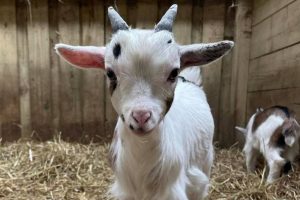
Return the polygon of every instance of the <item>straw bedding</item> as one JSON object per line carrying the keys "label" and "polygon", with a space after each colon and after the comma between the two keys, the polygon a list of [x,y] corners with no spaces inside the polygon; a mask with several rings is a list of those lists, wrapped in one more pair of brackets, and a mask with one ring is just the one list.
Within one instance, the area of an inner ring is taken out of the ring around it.
{"label": "straw bedding", "polygon": [[[112,173],[105,158],[109,147],[108,143],[100,144],[92,144],[86,145],[74,143],[68,143],[57,139],[46,143],[28,142],[18,142],[9,144],[5,144],[0,147],[0,199],[10,200],[11,199],[18,199],[22,200],[35,199],[41,200],[46,199],[66,199],[91,200],[98,199],[108,200],[106,193],[108,187],[112,180]],[[237,148],[232,148],[228,150],[216,150],[215,164],[212,172],[210,196],[208,199],[214,200],[223,199],[300,199],[300,173],[298,169],[288,176],[283,177],[276,183],[270,186],[266,186],[262,181],[261,177],[264,171],[253,174],[246,174],[244,166],[244,158],[241,152]]]}

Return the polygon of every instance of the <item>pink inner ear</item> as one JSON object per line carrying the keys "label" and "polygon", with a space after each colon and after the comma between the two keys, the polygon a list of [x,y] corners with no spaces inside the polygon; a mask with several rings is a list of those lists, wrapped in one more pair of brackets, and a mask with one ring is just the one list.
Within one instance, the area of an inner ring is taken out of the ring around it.
{"label": "pink inner ear", "polygon": [[104,56],[105,48],[103,47],[95,47],[91,49],[87,49],[89,48],[87,47],[83,48],[74,49],[68,48],[59,48],[58,50],[61,55],[69,62],[74,65],[85,68],[104,68]]}

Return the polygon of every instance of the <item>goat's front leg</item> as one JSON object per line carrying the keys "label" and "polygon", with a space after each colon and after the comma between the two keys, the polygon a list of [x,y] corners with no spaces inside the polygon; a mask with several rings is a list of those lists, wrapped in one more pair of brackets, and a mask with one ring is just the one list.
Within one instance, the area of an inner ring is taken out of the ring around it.
{"label": "goat's front leg", "polygon": [[245,148],[244,149],[246,160],[247,171],[250,172],[254,172],[256,168],[257,160],[259,156],[260,152],[251,145],[250,144],[246,144]]}
{"label": "goat's front leg", "polygon": [[185,186],[181,184],[175,184],[171,189],[169,194],[168,194],[164,200],[189,200],[187,196]]}
{"label": "goat's front leg", "polygon": [[285,163],[285,160],[280,156],[278,151],[274,150],[267,154],[267,161],[269,168],[269,173],[267,179],[267,183],[271,183],[273,182],[280,177],[282,169]]}
{"label": "goat's front leg", "polygon": [[121,196],[120,197],[116,197],[115,196],[116,200],[137,200],[133,197],[129,196]]}
{"label": "goat's front leg", "polygon": [[200,170],[199,168],[195,167],[191,167],[188,171],[188,175],[189,181],[188,188],[187,188],[189,199],[194,200],[201,200],[205,198],[208,194],[209,186],[209,177]]}
{"label": "goat's front leg", "polygon": [[110,189],[109,194],[117,200],[135,200],[135,199],[132,195],[127,193],[128,192],[124,192],[124,191],[121,186],[120,186],[118,181],[116,181],[112,186]]}

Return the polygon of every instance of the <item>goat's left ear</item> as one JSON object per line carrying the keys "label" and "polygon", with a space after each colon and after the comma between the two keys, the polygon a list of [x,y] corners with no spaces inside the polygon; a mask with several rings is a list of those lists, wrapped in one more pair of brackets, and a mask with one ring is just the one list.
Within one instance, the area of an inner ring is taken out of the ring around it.
{"label": "goat's left ear", "polygon": [[104,69],[105,66],[104,61],[105,47],[85,46],[74,46],[63,44],[56,44],[55,47],[56,53],[67,61],[67,62],[76,67],[83,68],[99,68]]}
{"label": "goat's left ear", "polygon": [[182,68],[186,67],[191,66],[203,65],[211,62],[221,57],[229,50],[234,46],[234,42],[230,41],[223,41],[215,43],[200,44],[184,45],[180,46],[180,54],[181,58],[180,59]]}

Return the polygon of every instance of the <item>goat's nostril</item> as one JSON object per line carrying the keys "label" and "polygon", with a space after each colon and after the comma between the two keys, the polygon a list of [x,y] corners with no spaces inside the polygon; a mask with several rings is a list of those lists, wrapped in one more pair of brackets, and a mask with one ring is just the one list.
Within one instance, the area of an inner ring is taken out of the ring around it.
{"label": "goat's nostril", "polygon": [[148,122],[152,115],[150,111],[142,110],[135,110],[137,111],[133,111],[132,114],[132,118],[133,118],[135,122],[139,124],[139,126],[143,126],[144,124]]}
{"label": "goat's nostril", "polygon": [[132,117],[136,123],[140,123],[139,122],[137,118],[137,115],[134,114],[134,111],[132,114]]}
{"label": "goat's nostril", "polygon": [[149,112],[146,119],[144,123],[147,123],[151,117],[153,115],[151,114],[153,113]]}
{"label": "goat's nostril", "polygon": [[134,128],[130,123],[129,128],[132,130],[134,130]]}

